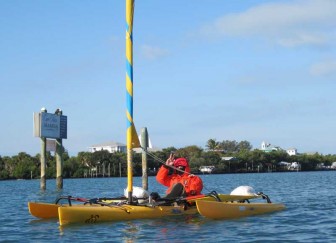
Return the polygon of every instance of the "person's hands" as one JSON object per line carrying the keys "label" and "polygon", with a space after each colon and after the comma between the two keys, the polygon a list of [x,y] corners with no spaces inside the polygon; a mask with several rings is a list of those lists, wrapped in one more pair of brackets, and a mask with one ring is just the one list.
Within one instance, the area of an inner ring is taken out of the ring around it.
{"label": "person's hands", "polygon": [[166,162],[166,165],[171,166],[173,166],[175,158],[174,160],[174,155],[172,152]]}

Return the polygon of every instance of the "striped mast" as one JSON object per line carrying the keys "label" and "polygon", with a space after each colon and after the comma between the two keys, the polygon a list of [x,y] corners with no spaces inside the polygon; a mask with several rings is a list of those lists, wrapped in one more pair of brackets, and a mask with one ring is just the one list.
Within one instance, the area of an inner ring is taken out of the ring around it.
{"label": "striped mast", "polygon": [[133,175],[132,152],[132,147],[133,136],[137,134],[133,134],[133,126],[134,128],[133,121],[133,43],[132,34],[133,24],[134,4],[134,0],[126,0],[126,91],[127,89],[126,96],[126,104],[127,108],[126,112],[127,120],[127,143],[126,141],[127,147],[127,172],[128,184],[127,188],[128,196],[128,200],[129,204],[132,204]]}

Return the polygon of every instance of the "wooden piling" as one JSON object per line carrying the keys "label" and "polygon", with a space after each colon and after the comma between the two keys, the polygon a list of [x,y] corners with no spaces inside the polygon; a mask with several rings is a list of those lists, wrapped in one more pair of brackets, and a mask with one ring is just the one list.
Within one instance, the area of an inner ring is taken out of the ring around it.
{"label": "wooden piling", "polygon": [[[56,159],[56,183],[57,189],[62,189],[63,187],[63,152],[62,139],[58,138],[60,139],[56,139],[56,149],[55,153]],[[62,112],[59,108],[56,113],[56,115],[62,116]]]}
{"label": "wooden piling", "polygon": [[148,190],[148,168],[147,157],[148,139],[148,134],[147,129],[145,126],[141,131],[141,145],[143,149],[142,154],[142,186],[144,190]]}
{"label": "wooden piling", "polygon": [[[41,151],[40,158],[41,170],[40,187],[41,190],[45,190],[46,188],[46,139],[45,137],[41,137]],[[41,112],[47,112],[47,111],[44,107],[43,109],[42,107]]]}
{"label": "wooden piling", "polygon": [[41,190],[45,190],[46,188],[46,138],[42,137],[41,138],[41,153],[40,158],[41,170],[40,187]]}
{"label": "wooden piling", "polygon": [[63,169],[63,162],[62,153],[63,155],[62,139],[56,139],[56,154],[55,152],[56,160],[56,181],[57,189],[62,189],[63,187],[63,177],[62,173]]}

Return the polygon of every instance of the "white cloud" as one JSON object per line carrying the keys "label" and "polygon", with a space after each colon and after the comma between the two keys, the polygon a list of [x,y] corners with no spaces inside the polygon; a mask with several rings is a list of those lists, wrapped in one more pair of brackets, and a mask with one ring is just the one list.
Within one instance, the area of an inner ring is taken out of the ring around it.
{"label": "white cloud", "polygon": [[289,47],[293,47],[307,44],[312,45],[321,46],[328,43],[327,38],[322,36],[321,35],[321,34],[297,33],[298,34],[293,34],[292,36],[280,38],[278,39],[277,43],[283,46]]}
{"label": "white cloud", "polygon": [[226,15],[217,19],[212,23],[202,28],[201,33],[207,37],[211,37],[240,36],[238,37],[253,36],[262,37],[271,40],[280,45],[289,47],[301,45],[322,45],[326,44],[331,34],[336,26],[336,1],[332,0],[298,0],[281,3],[277,2],[259,5],[240,13]]}
{"label": "white cloud", "polygon": [[324,61],[326,62],[317,63],[311,66],[310,71],[310,73],[316,76],[323,76],[327,75],[336,74],[336,61]]}
{"label": "white cloud", "polygon": [[141,48],[141,52],[142,54],[146,59],[153,60],[163,57],[167,55],[168,55],[168,51],[164,49],[158,47],[147,45],[142,45]]}

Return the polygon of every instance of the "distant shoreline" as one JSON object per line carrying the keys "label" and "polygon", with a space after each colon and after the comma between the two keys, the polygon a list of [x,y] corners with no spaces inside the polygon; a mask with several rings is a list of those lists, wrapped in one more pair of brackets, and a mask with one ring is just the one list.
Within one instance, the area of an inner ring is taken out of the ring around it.
{"label": "distant shoreline", "polygon": [[[243,174],[258,174],[277,173],[291,173],[318,172],[332,172],[332,171],[336,172],[336,169],[323,169],[325,170],[321,170],[301,171],[282,171],[262,172],[246,172],[226,173],[193,173],[196,175],[223,175],[228,174],[226,175]],[[116,176],[112,177],[104,176],[106,177],[100,176],[96,177],[83,177],[73,178],[75,177],[69,178],[62,178],[65,179],[90,179],[94,178],[98,179],[109,178],[125,178],[128,176],[120,176],[122,177]],[[40,180],[40,178],[34,178],[30,179],[0,179],[0,183],[2,181],[6,181],[25,180]],[[56,180],[56,178],[47,178],[47,180]],[[148,177],[154,177],[157,175],[148,175]],[[132,177],[137,178],[141,177],[143,176],[134,176]]]}

